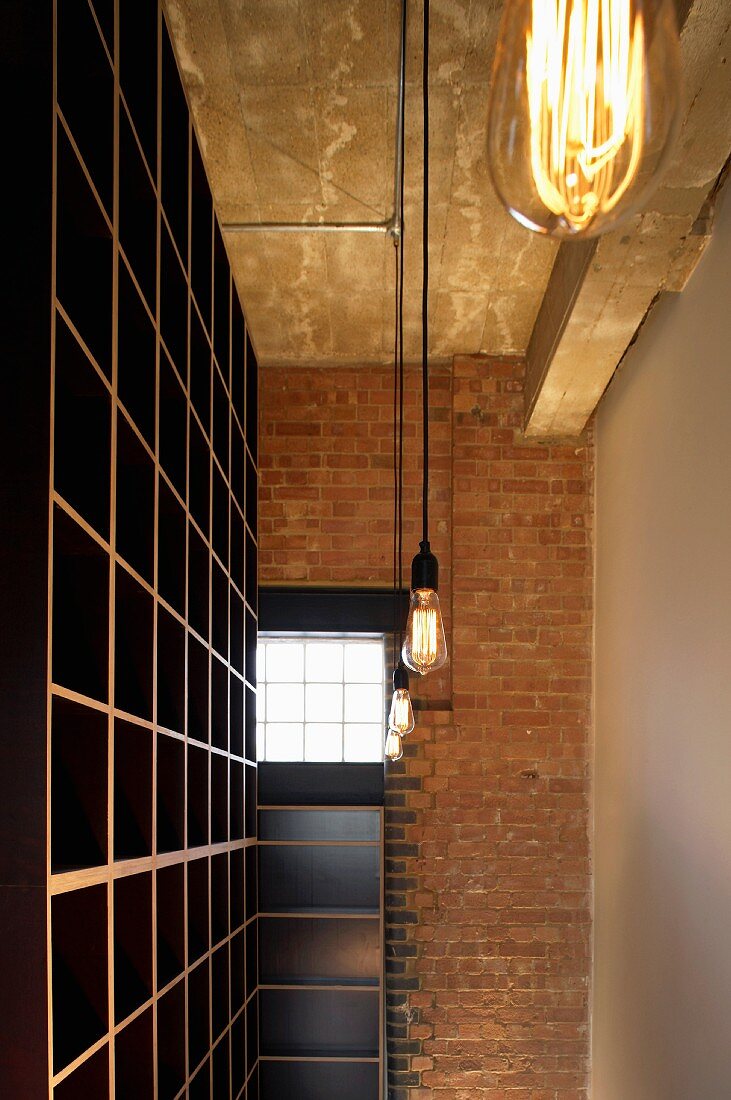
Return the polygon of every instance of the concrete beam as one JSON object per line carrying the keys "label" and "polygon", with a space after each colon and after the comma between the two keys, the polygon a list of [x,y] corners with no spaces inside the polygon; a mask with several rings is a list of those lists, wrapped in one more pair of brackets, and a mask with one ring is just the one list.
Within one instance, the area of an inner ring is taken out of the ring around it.
{"label": "concrete beam", "polygon": [[631,341],[660,293],[681,291],[703,252],[713,226],[713,191],[731,151],[731,64],[727,64],[731,47],[731,2],[727,0],[697,0],[686,8],[681,37],[684,77],[683,120],[679,139],[664,181],[647,209],[627,226],[596,241],[564,243],[560,247],[528,346],[525,431],[529,437],[545,438],[578,435],[585,426]]}

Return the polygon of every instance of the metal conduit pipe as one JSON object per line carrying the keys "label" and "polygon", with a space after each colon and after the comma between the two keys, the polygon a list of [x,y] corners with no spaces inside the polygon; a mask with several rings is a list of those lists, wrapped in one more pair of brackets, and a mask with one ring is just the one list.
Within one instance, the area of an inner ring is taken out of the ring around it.
{"label": "metal conduit pipe", "polygon": [[398,88],[394,183],[393,215],[387,220],[380,222],[231,222],[222,224],[224,232],[241,233],[254,232],[281,233],[304,232],[327,232],[383,233],[395,239],[401,238],[402,212],[400,202],[400,191],[399,184],[403,154],[404,135],[400,124],[405,87],[404,27],[406,20],[406,8],[407,0],[401,0],[401,41]]}

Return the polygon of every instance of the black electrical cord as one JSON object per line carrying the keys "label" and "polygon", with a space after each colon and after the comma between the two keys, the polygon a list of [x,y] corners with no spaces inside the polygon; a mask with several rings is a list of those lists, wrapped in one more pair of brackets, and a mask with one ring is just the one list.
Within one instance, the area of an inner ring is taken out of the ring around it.
{"label": "black electrical cord", "polygon": [[[403,609],[401,605],[403,581],[403,443],[404,405],[404,336],[403,313],[404,283],[404,201],[405,179],[405,93],[401,98],[398,123],[400,134],[401,156],[399,179],[399,235],[396,239],[395,292],[394,395],[394,629],[396,641],[395,666],[399,664],[403,633]],[[404,5],[402,13],[401,36],[401,53],[405,86],[406,50],[406,10]]]}
{"label": "black electrical cord", "polygon": [[429,466],[429,391],[428,368],[428,260],[429,200],[429,121],[428,87],[429,77],[429,33],[430,11],[429,0],[424,0],[423,74],[422,79],[423,89],[423,241],[422,246],[423,260],[422,311],[422,406],[423,428],[423,468],[422,501],[423,543],[429,544],[428,522]]}

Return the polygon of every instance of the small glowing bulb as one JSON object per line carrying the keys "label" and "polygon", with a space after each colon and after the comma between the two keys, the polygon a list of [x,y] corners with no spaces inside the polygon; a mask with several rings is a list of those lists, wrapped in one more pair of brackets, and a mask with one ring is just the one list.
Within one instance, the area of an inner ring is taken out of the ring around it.
{"label": "small glowing bulb", "polygon": [[415,726],[414,715],[409,690],[409,683],[408,672],[402,661],[399,662],[393,674],[393,693],[389,719],[389,728],[403,736],[411,732]]}
{"label": "small glowing bulb", "polygon": [[396,730],[389,729],[387,733],[385,745],[385,755],[390,761],[395,762],[401,759],[403,755],[403,747],[401,735]]}
{"label": "small glowing bulb", "polygon": [[444,629],[439,600],[436,590],[431,588],[421,588],[412,590],[405,639],[402,651],[403,662],[411,669],[423,675],[440,667],[446,662],[448,656]]}
{"label": "small glowing bulb", "polygon": [[614,227],[641,206],[658,183],[677,130],[680,99],[680,49],[673,1],[667,0],[512,0],[505,5],[493,72],[488,131],[489,166],[497,192],[510,213],[527,228],[561,238],[592,237]]}
{"label": "small glowing bulb", "polygon": [[411,732],[415,727],[415,722],[409,690],[396,689],[393,694],[389,720],[389,728],[403,736]]}

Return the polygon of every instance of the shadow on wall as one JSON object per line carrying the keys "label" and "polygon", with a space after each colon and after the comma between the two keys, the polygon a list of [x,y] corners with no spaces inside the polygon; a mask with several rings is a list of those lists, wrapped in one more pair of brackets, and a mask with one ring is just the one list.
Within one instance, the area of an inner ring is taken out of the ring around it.
{"label": "shadow on wall", "polygon": [[[731,949],[718,955],[709,949],[718,928],[708,929],[731,912],[731,883],[723,862],[715,860],[712,845],[702,848],[688,832],[670,802],[650,815],[636,815],[626,826],[624,863],[619,867],[615,893],[617,907],[615,933],[619,941],[633,945],[632,950],[613,953],[621,962],[611,979],[616,988],[612,1001],[619,1009],[613,1027],[616,1057],[632,1068],[633,1081],[626,1081],[621,1100],[720,1100],[731,1095],[731,1023],[727,1014],[731,987]],[[706,1074],[700,1087],[696,1070],[702,1065]],[[628,991],[633,991],[634,1003],[627,1000]],[[600,1089],[596,1100],[606,1100]]]}

